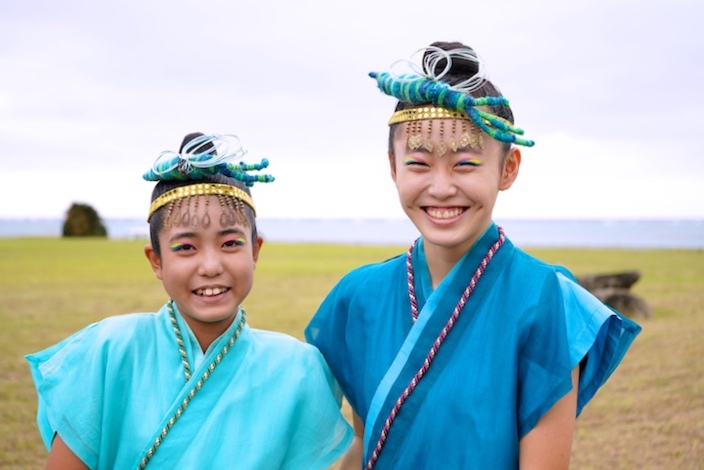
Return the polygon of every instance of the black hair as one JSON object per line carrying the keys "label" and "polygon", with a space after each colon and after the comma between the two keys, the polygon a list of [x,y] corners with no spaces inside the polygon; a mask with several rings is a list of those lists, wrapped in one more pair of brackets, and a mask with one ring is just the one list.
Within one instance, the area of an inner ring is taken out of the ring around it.
{"label": "black hair", "polygon": [[[149,224],[150,239],[152,247],[155,253],[160,256],[161,252],[160,250],[159,235],[164,226],[166,210],[168,206],[163,206],[153,213],[150,219]],[[159,181],[152,191],[151,200],[153,202],[161,195],[173,189],[183,186],[194,184],[194,180],[186,180],[182,181]],[[211,183],[218,183],[233,186],[247,193],[251,198],[251,193],[248,187],[239,181],[221,174],[216,174],[198,180],[198,182]],[[252,231],[252,241],[255,242],[258,236],[257,231],[254,211],[246,204],[242,204],[246,216]],[[179,152],[181,152],[186,145],[193,140],[204,135],[203,133],[197,132],[186,135],[183,140],[180,147]],[[211,142],[205,142],[191,151],[202,153],[209,151],[214,152],[215,148]]]}

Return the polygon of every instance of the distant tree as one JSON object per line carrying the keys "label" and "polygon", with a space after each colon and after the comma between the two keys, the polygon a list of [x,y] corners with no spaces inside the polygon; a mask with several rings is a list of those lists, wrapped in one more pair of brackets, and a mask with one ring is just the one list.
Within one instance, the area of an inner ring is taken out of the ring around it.
{"label": "distant tree", "polygon": [[73,203],[67,212],[65,221],[63,227],[63,237],[69,237],[82,236],[107,237],[107,231],[103,223],[96,210],[87,204]]}

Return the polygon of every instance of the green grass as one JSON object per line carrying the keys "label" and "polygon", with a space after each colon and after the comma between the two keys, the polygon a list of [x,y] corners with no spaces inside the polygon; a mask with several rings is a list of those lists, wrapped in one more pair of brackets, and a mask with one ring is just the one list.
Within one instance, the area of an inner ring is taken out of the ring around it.
{"label": "green grass", "polygon": [[[654,308],[654,318],[639,321],[644,329],[620,367],[579,418],[571,466],[577,469],[601,469],[700,468],[704,458],[704,330],[704,252],[691,250],[540,250],[528,250],[548,262],[564,265],[577,274],[639,269],[644,276],[632,289]],[[22,238],[0,240],[0,437],[0,468],[43,468],[46,455],[35,425],[36,397],[23,355],[47,347],[88,324],[110,315],[140,311],[155,311],[166,299],[160,283],[153,275],[142,252],[144,242],[89,239]],[[361,264],[378,261],[403,252],[406,247],[376,247],[297,244],[265,244],[256,272],[254,289],[245,303],[250,323],[255,327],[282,331],[302,339],[302,330],[324,296],[344,273]]]}

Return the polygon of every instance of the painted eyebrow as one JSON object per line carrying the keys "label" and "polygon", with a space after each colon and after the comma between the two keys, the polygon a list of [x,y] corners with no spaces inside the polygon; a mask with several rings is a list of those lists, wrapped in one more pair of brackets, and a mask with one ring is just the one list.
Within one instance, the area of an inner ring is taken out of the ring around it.
{"label": "painted eyebrow", "polygon": [[244,231],[238,228],[227,228],[229,229],[222,230],[218,232],[218,236],[220,237],[228,235],[244,236],[246,235]]}
{"label": "painted eyebrow", "polygon": [[[182,239],[191,238],[199,238],[199,234],[194,231],[178,232],[169,239],[169,243],[172,244]],[[238,228],[230,228],[219,231],[217,234],[219,238],[224,236],[231,235],[246,237],[246,233],[242,230]]]}
{"label": "painted eyebrow", "polygon": [[419,153],[423,154],[432,155],[433,153],[434,152],[428,150],[423,144],[422,146],[416,149],[405,149],[407,150],[406,154],[414,154]]}
{"label": "painted eyebrow", "polygon": [[169,240],[170,243],[173,243],[179,240],[186,238],[197,238],[198,236],[196,232],[179,232],[172,236]]}

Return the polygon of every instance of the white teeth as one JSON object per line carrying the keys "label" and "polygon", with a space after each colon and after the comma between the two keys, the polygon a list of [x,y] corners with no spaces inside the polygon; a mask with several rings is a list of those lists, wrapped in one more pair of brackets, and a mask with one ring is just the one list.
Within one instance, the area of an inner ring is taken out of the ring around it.
{"label": "white teeth", "polygon": [[214,288],[198,289],[194,292],[198,295],[207,296],[211,296],[218,295],[221,293],[225,292],[227,290],[224,288],[219,288]]}
{"label": "white teeth", "polygon": [[459,208],[435,208],[427,207],[426,211],[431,217],[439,219],[448,219],[456,217],[460,215],[465,209]]}

